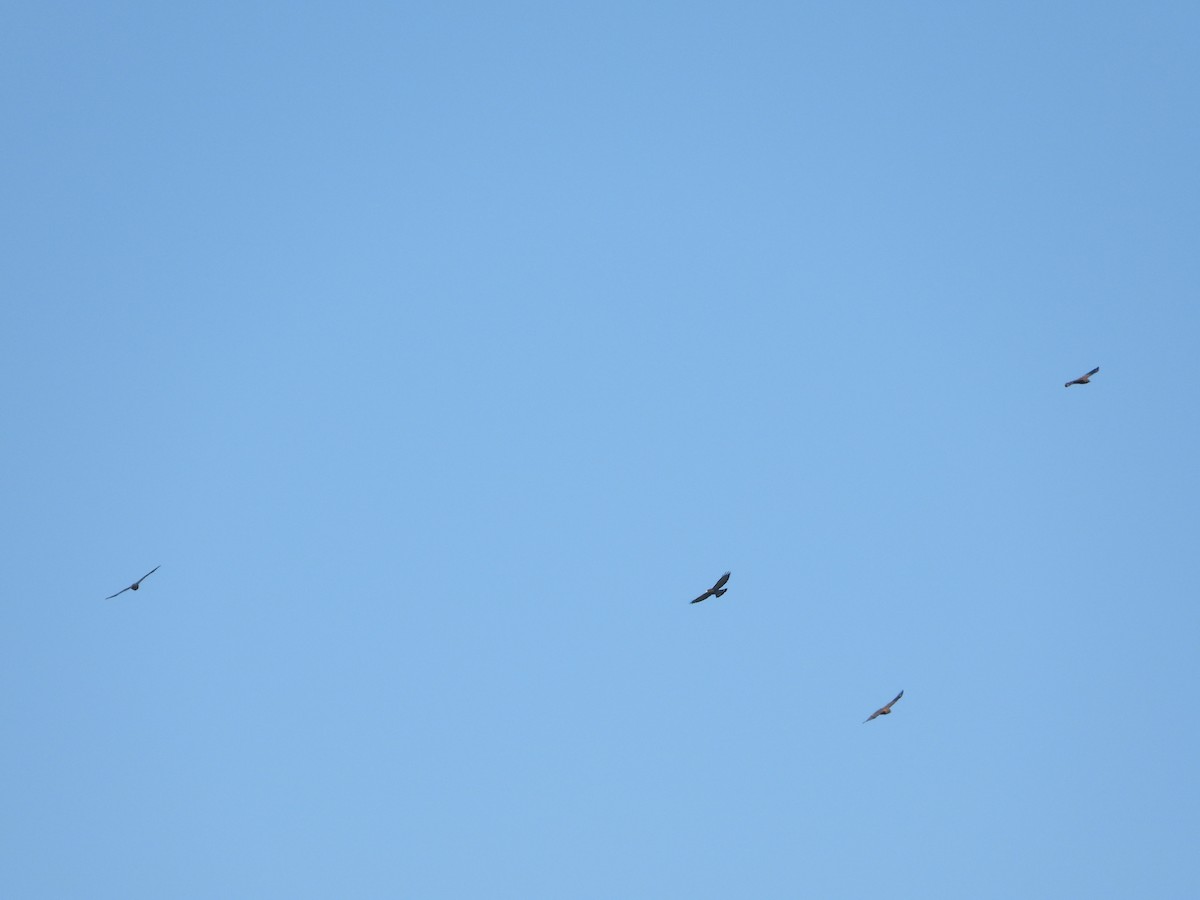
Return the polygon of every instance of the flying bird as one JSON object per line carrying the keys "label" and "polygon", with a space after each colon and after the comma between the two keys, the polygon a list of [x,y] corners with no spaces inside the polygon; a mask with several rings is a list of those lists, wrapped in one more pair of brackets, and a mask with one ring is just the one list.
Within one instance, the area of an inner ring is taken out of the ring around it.
{"label": "flying bird", "polygon": [[730,572],[726,572],[713,586],[690,603],[698,603],[712,596],[720,597],[728,590],[723,587],[730,578]]}
{"label": "flying bird", "polygon": [[161,566],[157,566],[129,586],[104,599],[112,599],[129,590],[138,591],[141,583],[143,581],[157,570]]}
{"label": "flying bird", "polygon": [[894,699],[884,706],[874,712],[868,719],[864,720],[864,724],[881,715],[889,715],[892,711],[891,707],[903,696],[904,691],[901,690]]}
{"label": "flying bird", "polygon": [[1077,384],[1088,384],[1092,376],[1099,372],[1099,367],[1096,367],[1084,375],[1076,379],[1067,382],[1064,386],[1069,388],[1071,386]]}

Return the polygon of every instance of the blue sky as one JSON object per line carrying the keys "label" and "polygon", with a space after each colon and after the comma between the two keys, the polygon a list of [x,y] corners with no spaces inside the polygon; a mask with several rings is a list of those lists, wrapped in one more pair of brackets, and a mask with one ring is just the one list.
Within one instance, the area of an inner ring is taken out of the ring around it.
{"label": "blue sky", "polygon": [[[1198,634],[1196,390],[1198,10],[1190,3],[514,4],[128,4],[11,3],[0,18],[0,98],[5,112],[2,305],[8,590],[0,632],[3,895],[24,898],[1196,897]],[[725,598],[687,604],[727,569],[734,572]],[[903,687],[894,716],[860,724]],[[157,564],[141,591],[102,600]],[[1099,364],[1094,383],[1064,391],[1062,383]]]}

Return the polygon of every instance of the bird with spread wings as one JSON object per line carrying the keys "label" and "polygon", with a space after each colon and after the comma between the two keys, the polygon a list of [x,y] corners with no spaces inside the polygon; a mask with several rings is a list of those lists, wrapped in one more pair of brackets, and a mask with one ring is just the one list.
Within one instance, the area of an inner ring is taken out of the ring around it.
{"label": "bird with spread wings", "polygon": [[892,701],[877,710],[868,717],[868,719],[864,720],[864,724],[881,715],[886,715],[890,714],[892,710],[891,708],[903,695],[905,691],[901,690]]}
{"label": "bird with spread wings", "polygon": [[1067,382],[1064,386],[1069,388],[1071,386],[1077,384],[1088,384],[1092,376],[1099,372],[1099,367],[1097,367],[1078,378]]}
{"label": "bird with spread wings", "polygon": [[141,583],[143,581],[157,570],[161,566],[157,566],[129,586],[104,599],[112,599],[129,590],[138,591]]}
{"label": "bird with spread wings", "polygon": [[730,578],[730,572],[726,572],[712,587],[690,603],[698,603],[712,596],[720,597],[728,590],[723,587]]}

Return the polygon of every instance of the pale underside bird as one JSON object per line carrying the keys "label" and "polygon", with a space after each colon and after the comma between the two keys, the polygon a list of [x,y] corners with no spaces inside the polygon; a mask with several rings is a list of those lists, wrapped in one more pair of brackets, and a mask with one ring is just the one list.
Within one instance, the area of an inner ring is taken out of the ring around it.
{"label": "pale underside bird", "polygon": [[874,712],[868,719],[864,720],[864,724],[881,715],[887,715],[891,713],[891,708],[903,695],[904,691],[902,689],[894,699],[884,706]]}
{"label": "pale underside bird", "polygon": [[700,596],[690,602],[693,603],[698,603],[712,596],[720,597],[728,590],[723,587],[730,578],[730,572],[726,572],[712,587]]}
{"label": "pale underside bird", "polygon": [[112,599],[129,590],[138,591],[141,583],[143,581],[157,570],[161,566],[157,566],[129,586],[104,599]]}
{"label": "pale underside bird", "polygon": [[1099,367],[1096,367],[1084,375],[1078,378],[1068,382],[1063,386],[1068,387],[1077,384],[1088,384],[1092,376],[1099,372]]}

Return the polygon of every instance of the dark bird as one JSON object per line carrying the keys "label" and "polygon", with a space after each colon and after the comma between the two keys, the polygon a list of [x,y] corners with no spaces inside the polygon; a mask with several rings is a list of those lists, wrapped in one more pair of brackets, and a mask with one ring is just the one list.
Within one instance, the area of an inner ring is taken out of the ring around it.
{"label": "dark bird", "polygon": [[161,566],[157,566],[129,586],[104,599],[112,599],[129,590],[138,591],[141,583],[143,581],[157,570]]}
{"label": "dark bird", "polygon": [[1092,376],[1099,372],[1099,367],[1096,367],[1084,375],[1076,379],[1067,382],[1064,386],[1069,388],[1071,386],[1077,384],[1088,384]]}
{"label": "dark bird", "polygon": [[720,597],[728,590],[723,587],[730,578],[730,572],[726,572],[711,588],[690,603],[698,603],[712,596]]}
{"label": "dark bird", "polygon": [[874,712],[868,719],[864,720],[864,724],[881,715],[886,715],[890,714],[892,710],[891,708],[903,695],[904,691],[902,689],[894,699],[884,706]]}

